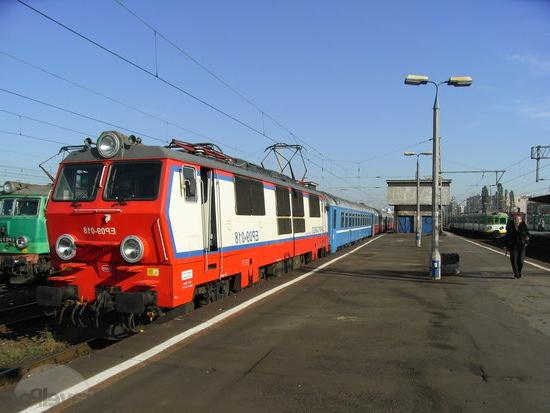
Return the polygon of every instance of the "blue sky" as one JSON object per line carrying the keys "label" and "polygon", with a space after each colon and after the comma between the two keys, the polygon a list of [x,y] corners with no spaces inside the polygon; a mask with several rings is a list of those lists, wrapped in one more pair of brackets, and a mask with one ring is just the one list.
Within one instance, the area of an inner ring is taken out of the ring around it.
{"label": "blue sky", "polygon": [[[431,137],[434,88],[404,86],[403,79],[407,73],[428,74],[433,80],[445,80],[451,75],[472,75],[475,84],[469,88],[443,87],[440,96],[444,170],[471,169],[508,169],[501,181],[518,194],[548,193],[550,182],[535,183],[535,162],[529,159],[531,145],[550,145],[550,0],[425,1],[276,1],[125,1],[126,5],[201,63],[298,136],[299,143],[306,143],[309,177],[331,192],[380,207],[386,204],[385,179],[413,177],[415,162],[401,154],[405,150],[429,150],[431,143],[416,144]],[[266,146],[272,141],[215,112],[66,31],[13,0],[0,0],[0,87],[159,139],[144,138],[145,143],[158,144],[173,137],[191,141],[206,140],[173,124],[201,133],[220,144],[226,152],[258,163]],[[177,85],[279,141],[294,143],[294,137],[261,113],[159,37],[157,41],[157,68],[155,62],[154,33],[114,1],[24,0],[36,8]],[[0,91],[0,130],[69,143],[79,144],[85,135],[94,137],[113,127],[47,107]],[[0,179],[42,180],[36,164],[57,152],[61,144],[34,140],[0,131],[5,156],[0,165]],[[452,175],[452,192],[459,201],[494,182],[494,175]],[[140,113],[16,61],[14,56],[150,114]],[[79,131],[73,132],[19,117],[17,113]],[[422,162],[422,176],[432,173],[428,158]],[[550,181],[550,168],[540,171]]]}

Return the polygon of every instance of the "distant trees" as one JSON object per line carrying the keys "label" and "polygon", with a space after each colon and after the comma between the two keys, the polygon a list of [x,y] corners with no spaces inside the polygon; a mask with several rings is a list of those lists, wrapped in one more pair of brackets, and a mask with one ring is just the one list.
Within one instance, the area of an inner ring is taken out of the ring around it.
{"label": "distant trees", "polygon": [[509,212],[509,193],[507,189],[505,189],[504,194],[504,203],[502,209],[503,211],[508,212]]}
{"label": "distant trees", "polygon": [[483,186],[481,193],[482,212],[487,214],[489,199],[489,191],[487,187],[488,186]]}
{"label": "distant trees", "polygon": [[501,183],[497,183],[497,187],[495,199],[496,203],[495,208],[496,211],[503,211],[504,209],[504,191],[503,187]]}

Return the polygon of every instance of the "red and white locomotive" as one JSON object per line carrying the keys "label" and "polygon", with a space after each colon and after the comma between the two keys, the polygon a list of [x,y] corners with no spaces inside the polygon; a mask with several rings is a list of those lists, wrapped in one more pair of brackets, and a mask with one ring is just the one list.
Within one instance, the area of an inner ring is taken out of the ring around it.
{"label": "red and white locomotive", "polygon": [[132,330],[143,317],[154,319],[165,309],[209,302],[257,282],[261,278],[279,273],[328,253],[329,243],[324,194],[283,175],[225,155],[211,144],[190,144],[174,140],[167,147],[142,145],[140,139],[115,132],[103,132],[94,146],[89,138],[82,147],[74,148],[61,164],[46,212],[53,264],[60,272],[49,279],[51,285],[38,287],[37,300],[40,305],[56,308],[60,317],[67,313],[79,325],[99,324],[102,319]]}

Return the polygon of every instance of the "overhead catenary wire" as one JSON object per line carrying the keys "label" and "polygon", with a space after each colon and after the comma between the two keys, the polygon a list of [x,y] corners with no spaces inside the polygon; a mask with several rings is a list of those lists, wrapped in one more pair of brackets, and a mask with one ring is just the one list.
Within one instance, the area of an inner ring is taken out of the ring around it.
{"label": "overhead catenary wire", "polygon": [[[69,131],[83,135],[94,135],[89,132],[85,132],[47,121],[32,117],[19,113],[3,109],[0,109],[0,112],[4,113],[9,114],[16,117],[29,120],[46,125]],[[21,128],[20,131],[21,133]]]}
{"label": "overhead catenary wire", "polygon": [[233,150],[248,155],[252,154],[240,149],[226,144],[201,132],[188,128],[172,120],[167,119],[141,109],[135,106],[101,92],[95,89],[78,82],[72,80],[66,77],[40,66],[1,50],[0,49],[0,54],[5,56],[17,62],[32,68],[73,86],[103,98],[126,108],[161,122],[166,125],[172,126],[181,130],[226,147]]}
{"label": "overhead catenary wire", "polygon": [[[255,133],[263,136],[273,142],[277,143],[276,139],[257,128],[215,105],[203,99],[171,81],[146,68],[117,52],[105,46],[94,40],[30,5],[22,0],[17,0],[17,2],[46,19],[68,31],[80,38],[131,66],[163,83],[220,114],[230,119]],[[146,134],[141,133],[107,122],[100,121],[100,122],[106,124],[146,137],[157,140],[163,140]],[[289,132],[291,136],[296,137],[294,133],[282,125],[278,123],[281,127]],[[83,115],[66,109],[67,112],[80,116]],[[0,88],[1,91],[18,95],[23,96]],[[99,120],[84,115],[83,117],[97,121]],[[59,109],[56,105],[48,105],[50,106]],[[33,100],[39,103],[44,103],[37,100]],[[325,156],[319,152],[323,157]]]}
{"label": "overhead catenary wire", "polygon": [[89,120],[103,124],[122,130],[135,134],[142,137],[147,137],[147,138],[162,142],[166,142],[166,140],[141,132],[110,122],[94,117],[62,107],[58,105],[52,104],[39,99],[28,96],[17,92],[2,88],[0,88],[0,91],[19,97],[23,99],[27,100],[74,115]]}
{"label": "overhead catenary wire", "polygon": [[161,76],[158,76],[153,72],[128,58],[70,27],[56,19],[37,9],[21,0],[16,0],[21,4],[50,21],[54,23],[84,40],[137,69],[146,74],[156,79],[196,101],[206,106],[216,112],[230,119],[244,127],[277,143],[275,139],[268,135],[263,133],[259,129],[240,119],[226,111],[210,103],[187,90],[166,79]]}
{"label": "overhead catenary wire", "polygon": [[138,20],[146,27],[153,32],[155,39],[155,63],[157,58],[156,53],[156,37],[160,37],[191,61],[228,89],[238,96],[252,107],[260,113],[262,122],[262,132],[265,136],[265,131],[264,118],[266,117],[288,133],[296,142],[299,141],[310,149],[317,153],[323,158],[326,156],[320,151],[296,134],[289,128],[259,105],[253,101],[242,92],[230,84],[220,76],[214,72],[187,51],[181,47],[146,20],[131,9],[126,4],[120,0],[113,0]]}

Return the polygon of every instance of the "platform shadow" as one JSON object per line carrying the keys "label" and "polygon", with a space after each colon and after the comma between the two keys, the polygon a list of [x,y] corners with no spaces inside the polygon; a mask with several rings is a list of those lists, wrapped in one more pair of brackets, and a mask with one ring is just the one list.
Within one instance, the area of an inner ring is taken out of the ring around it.
{"label": "platform shadow", "polygon": [[[434,281],[423,271],[403,271],[375,269],[367,269],[359,271],[346,271],[327,269],[323,269],[317,272],[321,275],[358,278],[394,281],[403,281],[421,283],[431,283]],[[465,285],[465,283],[455,282],[444,278],[438,282],[438,284],[459,285]]]}

